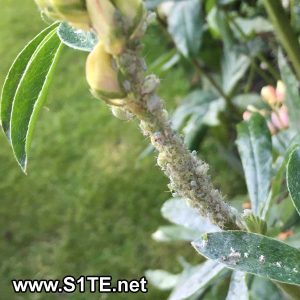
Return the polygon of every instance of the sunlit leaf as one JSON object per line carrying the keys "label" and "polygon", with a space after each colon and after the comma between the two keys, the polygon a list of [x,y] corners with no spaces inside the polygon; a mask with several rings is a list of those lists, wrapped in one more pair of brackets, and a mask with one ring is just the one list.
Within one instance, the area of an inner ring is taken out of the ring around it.
{"label": "sunlit leaf", "polygon": [[[44,39],[35,50],[30,59],[20,78],[17,86],[13,85],[14,90],[12,90],[13,100],[10,116],[6,115],[6,118],[10,120],[9,127],[9,136],[14,154],[17,160],[24,172],[26,171],[27,163],[27,157],[33,131],[38,114],[45,100],[47,92],[58,58],[61,48],[61,43],[56,33],[56,27]],[[13,77],[12,72],[9,77]],[[6,110],[6,114],[8,114],[9,110]],[[14,72],[19,71],[16,68]]]}
{"label": "sunlit leaf", "polygon": [[159,227],[157,231],[152,234],[152,238],[157,241],[162,242],[183,241],[192,241],[198,238],[200,238],[199,237],[201,233],[184,227],[182,226],[171,225],[169,226],[163,226]]}
{"label": "sunlit leaf", "polygon": [[201,265],[192,268],[182,276],[178,283],[176,287],[171,294],[168,300],[180,300],[185,299],[193,295],[201,290],[203,290],[211,284],[213,284],[214,280],[224,272],[226,272],[226,268],[220,264],[212,261],[207,261]]}
{"label": "sunlit leaf", "polygon": [[199,233],[203,233],[207,232],[218,231],[218,227],[212,224],[208,219],[203,217],[199,215],[199,212],[195,209],[189,206],[188,205],[185,199],[178,198],[174,198],[165,202],[161,210],[163,217],[175,224],[180,225],[193,230]]}
{"label": "sunlit leaf", "polygon": [[145,272],[145,273],[147,280],[155,287],[161,290],[170,290],[175,287],[178,282],[181,275],[182,274],[172,274],[163,270],[149,270]]}
{"label": "sunlit leaf", "polygon": [[17,57],[11,67],[8,73],[2,90],[1,99],[1,124],[6,136],[10,139],[9,131],[10,125],[11,112],[14,99],[16,91],[21,80],[32,57],[38,46],[42,43],[45,38],[58,24],[53,24],[47,28],[40,33],[32,40],[27,44]]}
{"label": "sunlit leaf", "polygon": [[193,245],[200,254],[210,259],[233,269],[253,274],[274,280],[290,284],[300,285],[300,252],[299,250],[279,241],[262,235],[240,231],[229,231],[225,232],[220,232],[205,234],[199,241],[193,242]]}
{"label": "sunlit leaf", "polygon": [[268,197],[272,172],[272,147],[271,136],[264,118],[258,114],[253,114],[251,118],[248,122],[243,122],[238,125],[238,132],[237,145],[242,161],[246,179],[246,181],[252,205],[252,210],[256,215],[260,216]]}

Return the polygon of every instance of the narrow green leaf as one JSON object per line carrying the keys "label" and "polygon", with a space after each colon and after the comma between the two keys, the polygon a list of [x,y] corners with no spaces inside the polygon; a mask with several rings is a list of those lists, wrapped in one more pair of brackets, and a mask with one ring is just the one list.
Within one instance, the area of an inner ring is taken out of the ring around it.
{"label": "narrow green leaf", "polygon": [[295,207],[300,215],[300,146],[299,146],[291,153],[287,166],[287,184],[290,195]]}
{"label": "narrow green leaf", "polygon": [[174,288],[178,282],[180,277],[180,274],[174,274],[167,272],[163,270],[147,270],[145,273],[147,280],[155,287],[161,290],[170,290]]}
{"label": "narrow green leaf", "polygon": [[300,129],[299,115],[300,107],[299,83],[296,77],[283,54],[282,51],[279,51],[278,60],[281,75],[284,82],[286,86],[286,97],[285,101],[288,108],[289,114],[289,118],[290,128],[299,133]]}
{"label": "narrow green leaf", "polygon": [[242,79],[249,67],[251,62],[249,57],[232,47],[228,48],[226,47],[224,51],[224,56],[222,62],[222,73],[223,89],[226,94],[231,94],[234,89],[240,80]]}
{"label": "narrow green leaf", "polygon": [[202,239],[193,243],[194,248],[202,255],[214,261],[216,261],[230,268],[241,271],[254,274],[263,277],[290,284],[300,285],[300,251],[286,244],[271,238],[257,234],[240,231],[229,231],[225,232],[220,232],[205,234]]}
{"label": "narrow green leaf", "polygon": [[38,113],[45,100],[47,91],[57,62],[61,47],[61,42],[55,30],[51,31],[36,50],[26,68],[20,81],[14,97],[13,105],[11,113],[10,128],[10,132],[11,144],[16,158],[24,172],[26,171],[27,161],[27,156],[30,144],[32,134]]}
{"label": "narrow green leaf", "polygon": [[216,278],[226,271],[225,267],[215,262],[211,261],[207,261],[199,266],[192,267],[188,272],[184,273],[182,277],[179,281],[176,287],[171,294],[168,300],[179,300],[186,299],[193,295],[201,290],[204,292],[205,289],[216,280]]}
{"label": "narrow green leaf", "polygon": [[164,218],[175,224],[183,226],[186,228],[196,231],[199,234],[207,232],[219,231],[219,228],[211,223],[207,218],[201,217],[195,208],[189,207],[185,199],[179,198],[172,198],[165,202],[161,209],[161,212]]}
{"label": "narrow green leaf", "polygon": [[16,91],[24,73],[29,62],[32,56],[36,49],[43,41],[47,34],[59,25],[57,23],[50,26],[37,35],[34,39],[30,41],[20,53],[15,60],[10,69],[7,76],[2,90],[1,99],[1,105],[0,109],[1,119],[1,124],[4,131],[10,141],[9,132],[11,113],[11,111]]}
{"label": "narrow green leaf", "polygon": [[226,300],[248,300],[249,298],[249,293],[247,283],[246,273],[238,271],[234,271],[232,275],[229,290],[227,295]]}
{"label": "narrow green leaf", "polygon": [[202,16],[200,1],[198,0],[187,0],[185,1],[178,1],[178,3],[175,3],[168,17],[168,29],[178,49],[183,55],[187,57],[196,55],[200,48],[202,40],[203,28],[203,14]]}
{"label": "narrow green leaf", "polygon": [[91,52],[94,48],[98,41],[97,37],[94,33],[74,28],[67,23],[61,23],[58,29],[58,35],[63,43],[69,47],[73,48],[74,49],[83,51],[87,52]]}
{"label": "narrow green leaf", "polygon": [[271,136],[264,118],[258,114],[253,114],[251,118],[248,122],[243,122],[238,125],[238,135],[237,144],[243,165],[249,194],[251,200],[253,212],[257,215],[261,216],[262,211],[267,200],[270,186],[272,171],[272,147]]}

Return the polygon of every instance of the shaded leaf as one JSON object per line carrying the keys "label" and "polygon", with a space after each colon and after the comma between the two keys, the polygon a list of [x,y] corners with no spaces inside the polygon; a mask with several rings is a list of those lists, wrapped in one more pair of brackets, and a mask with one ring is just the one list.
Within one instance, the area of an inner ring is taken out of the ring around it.
{"label": "shaded leaf", "polygon": [[47,91],[57,62],[61,47],[61,43],[56,33],[56,29],[49,33],[43,42],[35,51],[20,81],[14,97],[13,105],[11,113],[10,126],[10,132],[11,144],[16,158],[24,172],[26,171],[27,161],[27,156],[34,127],[38,113],[45,100]]}
{"label": "shaded leaf", "polygon": [[238,271],[234,271],[232,275],[228,293],[226,299],[227,300],[248,300],[249,298],[249,293],[247,283],[246,273]]}
{"label": "shaded leaf", "polygon": [[203,17],[199,0],[186,0],[184,1],[178,1],[178,3],[175,3],[168,17],[168,29],[179,51],[186,57],[193,56],[197,54],[200,48],[202,40],[203,28]]}
{"label": "shaded leaf", "polygon": [[203,235],[202,239],[193,243],[194,247],[201,255],[225,265],[230,268],[286,283],[300,285],[300,251],[286,244],[268,237],[256,234],[239,231],[229,231],[227,232],[221,232],[211,233]]}
{"label": "shaded leaf", "polygon": [[260,216],[268,197],[272,172],[272,145],[270,133],[267,126],[264,118],[258,114],[253,114],[251,118],[248,122],[243,122],[238,125],[238,133],[237,144],[243,165],[249,194],[251,200],[253,212],[257,215]]}
{"label": "shaded leaf", "polygon": [[67,23],[63,22],[65,23],[61,23],[58,29],[58,35],[63,43],[69,47],[70,47],[74,49],[89,52],[91,52],[94,48],[98,41],[98,39],[96,35],[92,32],[86,31],[79,29],[74,28]]}
{"label": "shaded leaf", "polygon": [[163,270],[147,270],[145,273],[147,280],[155,287],[161,290],[170,290],[174,288],[178,282],[181,275],[182,274],[172,274]]}
{"label": "shaded leaf", "polygon": [[208,218],[201,217],[197,210],[189,206],[188,205],[185,199],[178,198],[174,198],[165,202],[162,207],[161,212],[164,218],[175,224],[180,225],[198,232],[200,233],[217,231],[220,229],[211,223]]}
{"label": "shaded leaf", "polygon": [[290,195],[295,207],[300,215],[300,145],[291,153],[287,166],[287,184]]}
{"label": "shaded leaf", "polygon": [[250,18],[243,18],[239,17],[235,18],[235,22],[245,35],[248,36],[252,34],[256,34],[270,32],[274,29],[271,23],[266,19],[260,16],[256,16],[258,17]]}
{"label": "shaded leaf", "polygon": [[195,139],[201,131],[204,132],[206,125],[211,126],[215,126],[219,124],[219,113],[225,109],[225,101],[222,99],[216,97],[212,92],[204,90],[195,90],[188,95],[182,102],[178,108],[177,108],[172,117],[172,121],[174,129],[178,130],[182,128],[185,138],[186,144],[190,147]]}
{"label": "shaded leaf", "polygon": [[1,97],[1,124],[4,131],[8,139],[10,140],[9,132],[10,124],[11,112],[14,99],[16,91],[28,64],[29,64],[31,58],[38,46],[42,43],[44,39],[58,24],[52,24],[47,28],[40,33],[32,40],[27,44],[17,57],[11,67],[6,77],[5,82],[3,86]]}
{"label": "shaded leaf", "polygon": [[249,57],[242,53],[240,53],[232,47],[226,47],[224,53],[224,57],[222,61],[222,73],[223,89],[226,94],[230,94],[245,74],[249,67],[251,62]]}
{"label": "shaded leaf", "polygon": [[278,60],[280,70],[282,79],[286,86],[286,97],[285,102],[288,108],[289,114],[289,120],[290,128],[298,132],[300,131],[299,113],[300,109],[299,83],[297,79],[284,56],[283,55],[282,51],[279,51]]}
{"label": "shaded leaf", "polygon": [[277,287],[269,280],[264,278],[254,277],[251,286],[250,295],[250,299],[253,300],[268,300],[272,299],[273,300],[280,300],[284,299],[283,295]]}
{"label": "shaded leaf", "polygon": [[168,300],[178,300],[185,299],[193,295],[201,290],[205,290],[210,284],[213,284],[214,280],[219,276],[226,270],[223,266],[218,263],[210,261],[206,261],[206,262],[198,266],[192,268],[182,276],[178,283],[176,287],[171,294]]}

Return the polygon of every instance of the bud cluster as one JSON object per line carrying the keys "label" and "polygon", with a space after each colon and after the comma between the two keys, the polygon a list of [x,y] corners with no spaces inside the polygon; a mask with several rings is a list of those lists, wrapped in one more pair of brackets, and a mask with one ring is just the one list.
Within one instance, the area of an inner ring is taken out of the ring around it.
{"label": "bud cluster", "polygon": [[[99,36],[99,42],[87,58],[86,67],[86,77],[92,93],[96,98],[101,99],[114,106],[123,106],[128,93],[130,89],[129,81],[124,78],[126,77],[118,65],[117,61],[123,54],[130,44],[140,37],[144,32],[146,13],[142,0],[40,0],[35,0],[43,13],[52,19],[56,20],[65,21],[78,28],[92,30]],[[127,112],[119,109],[114,109],[113,114],[124,117]]]}
{"label": "bud cluster", "polygon": [[250,119],[252,113],[255,112],[259,113],[267,119],[267,123],[270,131],[272,135],[276,134],[281,130],[287,129],[289,126],[289,119],[287,106],[284,104],[286,95],[286,89],[284,83],[278,80],[276,88],[272,86],[266,86],[262,88],[261,93],[261,97],[264,102],[270,107],[270,110],[265,110],[267,109],[260,110],[253,106],[248,106],[246,110],[243,115],[243,119],[246,121]]}

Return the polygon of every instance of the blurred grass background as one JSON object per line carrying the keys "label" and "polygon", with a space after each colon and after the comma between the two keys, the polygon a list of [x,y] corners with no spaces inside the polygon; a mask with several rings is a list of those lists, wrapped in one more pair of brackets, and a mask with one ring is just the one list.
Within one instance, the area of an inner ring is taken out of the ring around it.
{"label": "blurred grass background", "polygon": [[[179,266],[174,260],[178,254],[182,254],[181,247],[161,245],[151,240],[151,234],[163,221],[160,216],[160,206],[169,197],[166,186],[167,181],[155,166],[153,156],[137,162],[136,158],[147,145],[147,141],[140,133],[135,122],[125,123],[112,117],[108,107],[90,96],[84,76],[85,53],[81,53],[65,48],[61,57],[54,81],[51,87],[46,105],[42,111],[37,124],[33,140],[28,176],[22,174],[3,135],[0,135],[0,254],[1,258],[0,279],[0,299],[107,299],[166,299],[165,295],[150,286],[149,294],[101,296],[97,295],[14,295],[10,281],[15,278],[61,278],[68,274],[75,276],[86,275],[108,274],[115,278],[140,278],[148,268],[166,268],[174,271]],[[1,86],[11,63],[23,46],[45,26],[32,0],[15,1],[11,0],[0,0],[0,82]],[[182,70],[178,69],[162,78],[167,88],[159,92],[167,99],[180,99],[187,91],[189,84],[183,80]],[[164,45],[154,31],[147,36],[150,46],[144,54],[149,62],[164,51]],[[194,253],[186,245],[186,253]]]}
{"label": "blurred grass background", "polygon": [[[194,262],[201,260],[189,245],[159,244],[150,238],[159,225],[167,222],[160,217],[160,207],[170,196],[166,188],[167,181],[155,165],[154,154],[142,160],[136,159],[147,146],[147,141],[138,130],[137,122],[123,122],[112,117],[109,109],[104,104],[90,97],[84,74],[85,54],[65,48],[49,93],[48,100],[39,117],[33,139],[30,155],[28,175],[22,173],[3,134],[0,135],[0,299],[22,300],[85,299],[97,300],[104,299],[166,299],[167,295],[150,286],[148,294],[88,295],[14,295],[11,285],[11,279],[61,278],[67,275],[111,275],[114,279],[123,278],[129,279],[142,277],[146,269],[160,268],[175,272],[181,270],[176,258],[181,255]],[[41,19],[33,0],[16,1],[12,0],[0,0],[0,83],[1,87],[11,63],[24,45],[46,26]],[[242,178],[233,172],[228,173],[228,166],[217,154],[218,150],[214,140],[208,135],[200,153],[211,164],[211,173],[217,187],[221,187],[224,194],[231,197],[240,192]],[[168,108],[172,108],[189,92],[193,74],[182,67],[176,67],[161,76],[162,84],[159,93],[165,99]],[[149,64],[163,54],[168,46],[165,36],[155,26],[149,29],[145,42],[144,56]]]}

